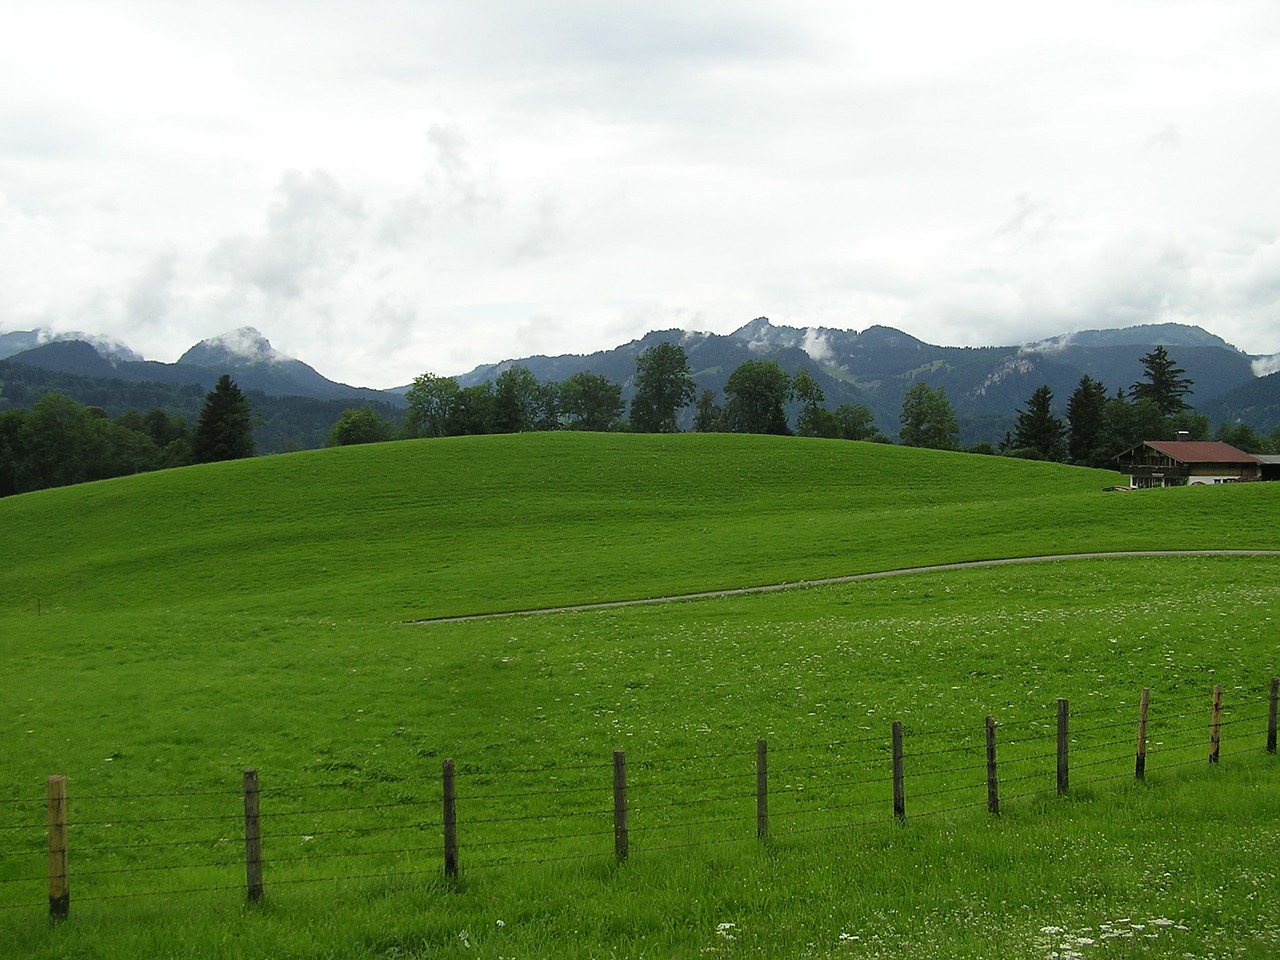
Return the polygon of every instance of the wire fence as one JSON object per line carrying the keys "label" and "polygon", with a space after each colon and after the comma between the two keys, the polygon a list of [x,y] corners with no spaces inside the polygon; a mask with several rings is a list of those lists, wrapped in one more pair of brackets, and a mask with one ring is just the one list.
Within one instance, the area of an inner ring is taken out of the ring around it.
{"label": "wire fence", "polygon": [[67,795],[65,777],[50,777],[48,797],[0,797],[0,912],[48,910],[54,918],[67,915],[73,882],[76,903],[236,891],[256,900],[264,888],[370,879],[435,878],[537,864],[625,860],[632,854],[850,832],[879,822],[937,817],[968,809],[998,813],[1010,804],[1158,773],[1165,778],[1190,765],[1276,750],[1277,680],[1267,692],[1214,689],[1211,705],[1189,693],[1140,701],[1078,711],[1060,700],[1057,716],[1035,717],[962,729],[916,731],[898,724],[883,733],[840,742],[755,744],[754,749],[667,757],[626,757],[525,768],[503,768],[446,760],[439,781],[258,782],[256,771],[246,771],[243,785],[160,793]]}

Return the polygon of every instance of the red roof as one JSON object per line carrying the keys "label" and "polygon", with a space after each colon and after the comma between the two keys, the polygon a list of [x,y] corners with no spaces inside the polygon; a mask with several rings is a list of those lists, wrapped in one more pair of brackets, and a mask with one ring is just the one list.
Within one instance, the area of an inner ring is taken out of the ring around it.
{"label": "red roof", "polygon": [[1257,458],[1226,443],[1216,441],[1199,442],[1193,441],[1145,441],[1144,445],[1183,463],[1258,463]]}

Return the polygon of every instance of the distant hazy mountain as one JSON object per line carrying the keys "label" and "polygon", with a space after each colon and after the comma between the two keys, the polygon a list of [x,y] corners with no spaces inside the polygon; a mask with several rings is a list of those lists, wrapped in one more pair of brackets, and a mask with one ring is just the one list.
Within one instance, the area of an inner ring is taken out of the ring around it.
{"label": "distant hazy mountain", "polygon": [[105,357],[131,361],[141,361],[142,357],[120,342],[107,338],[80,332],[59,334],[54,334],[46,330],[32,330],[0,333],[0,359],[4,359],[49,343],[79,341],[90,344],[96,352]]}
{"label": "distant hazy mountain", "polygon": [[1260,433],[1269,434],[1280,422],[1280,371],[1254,380],[1239,387],[1198,407],[1198,411],[1208,416],[1215,427],[1221,423],[1246,423]]}
{"label": "distant hazy mountain", "polygon": [[[903,396],[917,380],[945,389],[961,423],[961,444],[1000,440],[1037,387],[1049,385],[1060,413],[1084,374],[1104,383],[1110,393],[1129,388],[1142,377],[1141,356],[1162,344],[1195,383],[1188,400],[1214,423],[1242,421],[1269,433],[1280,417],[1280,378],[1257,376],[1274,369],[1276,359],[1252,358],[1200,327],[1172,324],[1082,331],[1020,346],[947,347],[930,344],[894,328],[874,325],[862,331],[776,326],[763,316],[726,335],[669,330],[651,332],[637,340],[589,355],[534,356],[483,365],[457,379],[463,387],[494,379],[511,365],[524,365],[541,381],[560,381],[585,370],[621,384],[627,402],[634,393],[635,361],[641,353],[664,340],[684,347],[699,391],[712,390],[720,403],[728,375],[746,360],[773,359],[789,374],[807,368],[825,391],[825,405],[832,409],[844,403],[866,404],[884,433],[897,435]],[[199,342],[173,364],[141,360],[123,345],[52,337],[47,332],[29,331],[0,335],[0,356],[51,371],[101,378],[211,388],[222,373],[229,373],[243,389],[279,396],[405,404],[404,390],[380,391],[334,383],[300,360],[280,354],[255,328],[244,328]],[[691,426],[692,409],[685,411],[684,428]]]}
{"label": "distant hazy mountain", "polygon": [[1219,337],[1198,327],[1173,323],[1152,325],[1141,325],[1125,328],[1081,331],[1062,335],[1031,345],[1035,348],[1070,345],[1095,347],[1106,346],[1142,346],[1148,344],[1162,344],[1168,347],[1172,346],[1217,347],[1232,351],[1236,348]]}
{"label": "distant hazy mountain", "polygon": [[893,328],[875,325],[863,331],[776,326],[761,316],[728,335],[659,331],[611,350],[585,356],[531,357],[482,366],[458,379],[463,386],[488,380],[515,363],[526,366],[541,380],[560,380],[583,369],[622,383],[628,400],[634,388],[635,357],[662,340],[683,345],[699,388],[721,392],[729,373],[747,359],[772,359],[790,374],[808,368],[823,387],[828,408],[852,401],[869,406],[882,430],[896,436],[903,397],[917,380],[944,389],[962,423],[962,443],[1001,438],[1037,387],[1049,385],[1061,410],[1085,373],[1105,384],[1111,392],[1129,388],[1143,376],[1140,357],[1162,343],[1195,384],[1189,399],[1196,407],[1256,381],[1250,357],[1202,328],[1175,324],[1152,325],[1121,330],[1084,331],[1028,345],[997,347],[946,347],[933,345]]}
{"label": "distant hazy mountain", "polygon": [[178,385],[196,385],[205,390],[211,389],[223,373],[229,374],[243,390],[258,390],[270,396],[295,396],[326,400],[344,399],[381,401],[404,406],[403,396],[377,390],[353,387],[329,380],[305,363],[276,351],[265,337],[253,328],[244,328],[196,343],[173,364],[142,360],[126,348],[100,341],[96,344],[74,339],[52,340],[36,331],[5,335],[6,342],[21,343],[35,340],[36,346],[9,354],[17,362],[55,372],[133,382],[153,382]]}

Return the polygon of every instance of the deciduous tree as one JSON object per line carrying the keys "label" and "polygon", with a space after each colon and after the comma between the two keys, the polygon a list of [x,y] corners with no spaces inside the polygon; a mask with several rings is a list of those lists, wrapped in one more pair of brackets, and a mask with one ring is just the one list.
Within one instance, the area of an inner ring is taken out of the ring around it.
{"label": "deciduous tree", "polygon": [[742,364],[731,373],[725,385],[725,393],[730,398],[725,412],[726,423],[732,432],[782,435],[791,434],[783,405],[794,396],[791,379],[776,361],[751,360]]}
{"label": "deciduous tree", "polygon": [[331,429],[325,445],[331,447],[381,442],[392,439],[392,426],[375,411],[368,407],[345,409]]}
{"label": "deciduous tree", "polygon": [[900,417],[901,426],[900,438],[903,445],[948,450],[957,449],[958,425],[954,411],[942,387],[935,390],[922,381],[918,381],[906,392]]}
{"label": "deciduous tree", "polygon": [[477,435],[492,432],[495,399],[493,382],[488,381],[461,389],[447,422],[446,431],[448,436]]}
{"label": "deciduous tree", "polygon": [[824,391],[813,376],[806,369],[801,369],[792,377],[792,386],[795,397],[801,402],[801,410],[797,419],[796,434],[803,437],[812,437],[835,438],[839,436],[840,424],[835,414],[822,406],[825,399]]}
{"label": "deciduous tree", "polygon": [[404,431],[407,437],[440,437],[446,435],[450,418],[458,401],[460,390],[456,379],[426,372],[416,377],[406,393],[409,408],[405,418]]}
{"label": "deciduous tree", "polygon": [[715,401],[715,391],[708,388],[702,391],[698,398],[694,423],[694,430],[701,433],[717,432],[721,429],[722,408]]}
{"label": "deciduous tree", "polygon": [[560,384],[560,400],[561,414],[568,429],[601,432],[615,429],[625,410],[621,386],[610,381],[603,376],[583,371],[572,375]]}
{"label": "deciduous tree", "polygon": [[834,411],[838,427],[838,435],[841,439],[877,442],[892,442],[875,424],[874,417],[870,409],[862,404],[843,404]]}
{"label": "deciduous tree", "polygon": [[492,430],[496,433],[517,433],[533,430],[537,424],[540,404],[539,384],[533,373],[525,366],[513,365],[502,372],[495,382]]}
{"label": "deciduous tree", "polygon": [[643,433],[672,433],[678,430],[678,411],[695,400],[695,386],[684,349],[676,344],[662,342],[647,350],[637,358],[636,389],[631,404],[631,429]]}

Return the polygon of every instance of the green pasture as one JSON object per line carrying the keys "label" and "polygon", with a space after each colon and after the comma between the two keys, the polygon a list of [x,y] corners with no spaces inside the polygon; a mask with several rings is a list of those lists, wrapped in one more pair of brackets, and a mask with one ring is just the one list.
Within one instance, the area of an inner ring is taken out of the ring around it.
{"label": "green pasture", "polygon": [[[538,434],[354,447],[182,470],[0,500],[0,660],[6,704],[0,734],[0,955],[253,957],[962,956],[1272,956],[1280,943],[1276,844],[1280,837],[1280,767],[1264,750],[1269,679],[1280,670],[1280,556],[1108,558],[930,573],[778,592],[569,613],[413,624],[423,619],[756,586],[958,561],[1120,550],[1280,549],[1280,484],[1104,494],[1116,475],[1036,463],[851,443],[734,436],[618,437]],[[45,777],[65,774],[71,799],[72,918],[51,928],[45,917]],[[253,767],[261,776],[266,900],[244,904],[241,772]],[[461,878],[441,876],[441,761],[457,762]],[[632,856],[613,862],[612,751],[627,751]],[[905,725],[907,819],[892,818],[888,744],[893,721]],[[1072,703],[1071,792],[1054,795],[1056,700]],[[998,719],[1002,814],[987,814],[983,719]],[[770,746],[770,837],[755,839],[756,740]],[[1152,690],[1146,782],[1132,779],[1137,703],[1143,686]],[[1223,685],[1222,762],[1208,765],[1210,691]]]}

